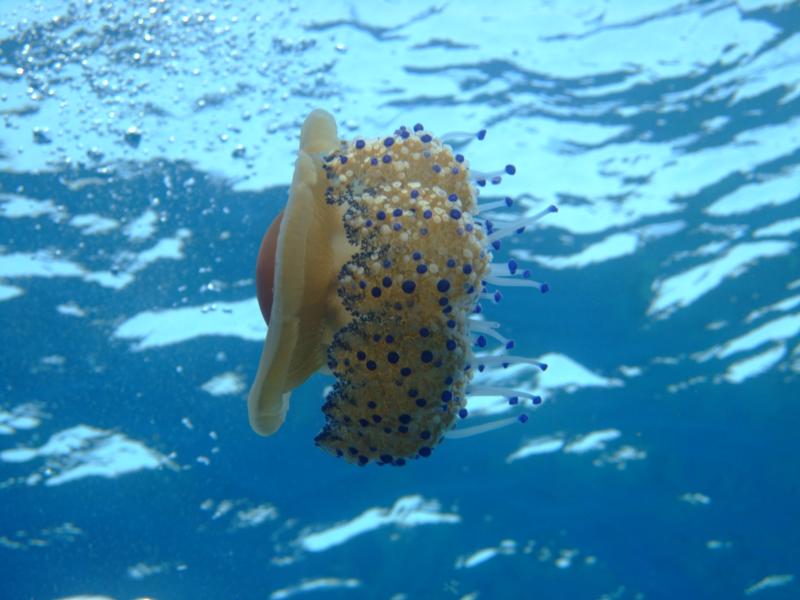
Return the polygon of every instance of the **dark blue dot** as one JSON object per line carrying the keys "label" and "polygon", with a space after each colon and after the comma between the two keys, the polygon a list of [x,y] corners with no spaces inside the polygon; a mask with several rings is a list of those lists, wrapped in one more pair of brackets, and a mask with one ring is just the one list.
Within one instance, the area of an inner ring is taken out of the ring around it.
{"label": "dark blue dot", "polygon": [[382,157],[382,159],[383,163],[387,164],[391,162],[392,158],[391,159],[391,155],[387,154]]}
{"label": "dark blue dot", "polygon": [[402,288],[405,293],[410,294],[414,292],[416,285],[413,281],[407,280],[402,283]]}
{"label": "dark blue dot", "polygon": [[425,440],[430,439],[431,435],[430,431],[425,430],[420,433],[420,438]]}
{"label": "dark blue dot", "polygon": [[514,175],[516,173],[516,169],[514,165],[510,164],[509,164],[505,166],[505,172],[510,175]]}
{"label": "dark blue dot", "polygon": [[486,346],[487,342],[486,338],[482,335],[480,335],[476,340],[476,344],[480,347],[482,348]]}
{"label": "dark blue dot", "polygon": [[412,199],[416,199],[419,195],[419,194],[418,190],[413,190],[410,192],[410,196]]}
{"label": "dark blue dot", "polygon": [[366,456],[362,455],[361,454],[358,458],[359,465],[363,466],[367,464],[369,460]]}
{"label": "dark blue dot", "polygon": [[369,360],[368,362],[367,360],[366,366],[368,369],[369,370],[375,370],[377,366],[375,362],[371,360]]}
{"label": "dark blue dot", "polygon": [[452,398],[452,392],[448,390],[445,390],[441,395],[441,400],[444,402],[448,402],[453,399]]}
{"label": "dark blue dot", "polygon": [[422,124],[420,123],[418,123],[413,126],[413,131],[415,132],[422,131],[424,128]]}
{"label": "dark blue dot", "polygon": [[421,136],[420,139],[423,143],[428,143],[432,140],[432,136],[428,134],[425,134]]}
{"label": "dark blue dot", "polygon": [[370,160],[371,165],[374,166],[378,164],[378,159],[373,157]]}
{"label": "dark blue dot", "polygon": [[455,267],[456,263],[456,261],[455,260],[451,258],[452,259],[448,259],[446,264],[447,264],[448,267],[451,268]]}
{"label": "dark blue dot", "polygon": [[359,424],[363,427],[367,427],[369,424],[369,422],[365,419],[361,418],[363,419],[359,419]]}
{"label": "dark blue dot", "polygon": [[386,214],[383,210],[379,210],[376,215],[377,219],[379,220],[383,220],[386,218]]}
{"label": "dark blue dot", "polygon": [[392,343],[394,342],[394,337],[391,335],[387,335],[385,339],[387,343],[391,344]]}
{"label": "dark blue dot", "polygon": [[421,353],[420,358],[423,363],[430,363],[433,359],[433,353],[428,350],[426,350]]}
{"label": "dark blue dot", "polygon": [[377,403],[373,401],[369,401],[367,404],[368,407],[372,409],[373,409],[377,407]]}
{"label": "dark blue dot", "polygon": [[471,274],[473,270],[472,266],[469,264],[465,264],[462,269],[463,273],[467,275]]}
{"label": "dark blue dot", "polygon": [[363,360],[367,357],[366,356],[365,352],[361,351],[359,351],[358,350],[357,355],[358,360]]}
{"label": "dark blue dot", "polygon": [[377,287],[373,287],[371,291],[372,296],[376,298],[380,297],[382,292],[381,293],[381,289]]}
{"label": "dark blue dot", "polygon": [[410,415],[406,414],[402,414],[400,415],[399,415],[398,419],[401,423],[406,424],[410,423],[412,419]]}
{"label": "dark blue dot", "polygon": [[402,216],[403,212],[402,209],[398,208],[397,208],[393,210],[393,216],[397,217]]}
{"label": "dark blue dot", "polygon": [[363,149],[365,146],[365,141],[361,140],[357,140],[355,144],[355,147],[358,149]]}
{"label": "dark blue dot", "polygon": [[392,137],[388,137],[384,139],[384,146],[388,148],[394,144],[394,140]]}
{"label": "dark blue dot", "polygon": [[419,453],[422,457],[429,457],[431,454],[431,449],[428,447],[424,446],[420,448]]}
{"label": "dark blue dot", "polygon": [[445,385],[451,385],[453,382],[454,381],[452,376],[448,376],[444,381]]}
{"label": "dark blue dot", "polygon": [[385,454],[384,454],[380,456],[380,460],[385,463],[387,463],[392,462],[392,458],[391,455]]}
{"label": "dark blue dot", "polygon": [[403,425],[399,425],[401,426],[398,426],[398,432],[403,433],[407,433],[408,431],[408,427]]}
{"label": "dark blue dot", "polygon": [[468,413],[467,409],[465,408],[461,408],[458,412],[459,417],[463,419],[467,417]]}
{"label": "dark blue dot", "polygon": [[397,352],[392,351],[392,352],[388,352],[387,359],[390,363],[395,364],[399,361],[399,356]]}
{"label": "dark blue dot", "polygon": [[351,455],[355,455],[358,454],[358,450],[357,449],[353,447],[349,447],[348,450]]}
{"label": "dark blue dot", "polygon": [[382,282],[383,286],[387,288],[392,286],[392,279],[388,276],[387,276],[383,278]]}
{"label": "dark blue dot", "polygon": [[427,401],[426,400],[422,398],[418,398],[416,401],[416,405],[419,407],[424,407],[427,403]]}
{"label": "dark blue dot", "polygon": [[416,270],[418,274],[422,274],[426,273],[428,269],[426,265],[425,264],[421,264],[417,266]]}
{"label": "dark blue dot", "polygon": [[476,136],[478,140],[482,140],[485,138],[486,134],[486,130],[485,129],[481,129],[483,130],[478,131],[476,135]]}
{"label": "dark blue dot", "polygon": [[450,213],[451,218],[455,219],[459,219],[461,217],[461,213],[460,211],[456,209],[452,209]]}
{"label": "dark blue dot", "polygon": [[426,328],[422,327],[419,331],[420,336],[423,337],[427,337],[430,335],[430,331]]}
{"label": "dark blue dot", "polygon": [[432,212],[429,210],[425,210],[423,213],[423,217],[426,219],[430,219],[432,216]]}
{"label": "dark blue dot", "polygon": [[361,289],[365,289],[366,287],[366,282],[362,280],[363,281],[359,281],[359,286]]}
{"label": "dark blue dot", "polygon": [[415,398],[417,395],[418,397],[418,390],[415,388],[411,388],[408,392],[408,396],[412,398]]}
{"label": "dark blue dot", "polygon": [[390,268],[392,264],[390,259],[385,259],[382,264],[384,268]]}
{"label": "dark blue dot", "polygon": [[446,297],[441,297],[439,300],[439,305],[442,306],[447,306],[449,303],[449,299]]}
{"label": "dark blue dot", "polygon": [[403,367],[400,372],[402,376],[407,377],[411,375],[412,371],[410,368],[406,367]]}
{"label": "dark blue dot", "polygon": [[456,343],[454,340],[450,339],[451,340],[447,340],[446,345],[447,349],[451,351],[456,349]]}
{"label": "dark blue dot", "polygon": [[374,342],[378,342],[381,340],[381,336],[378,334],[373,334],[372,338]]}
{"label": "dark blue dot", "polygon": [[346,164],[348,160],[348,157],[343,155],[341,156],[340,157],[340,163],[342,164]]}
{"label": "dark blue dot", "polygon": [[375,424],[377,424],[381,422],[382,418],[381,416],[376,414],[377,415],[372,415],[372,419]]}
{"label": "dark blue dot", "polygon": [[441,166],[437,164],[434,164],[432,168],[433,172],[438,173],[442,172],[441,171]]}
{"label": "dark blue dot", "polygon": [[463,163],[464,159],[464,156],[460,154],[456,154],[455,156],[455,160],[460,163]]}
{"label": "dark blue dot", "polygon": [[452,202],[456,202],[458,200],[458,196],[454,193],[448,196],[448,200]]}
{"label": "dark blue dot", "polygon": [[422,258],[422,254],[420,252],[416,251],[412,253],[412,258],[415,260],[419,260]]}
{"label": "dark blue dot", "polygon": [[528,418],[529,417],[525,414],[521,414],[518,418],[519,422],[523,423],[527,422]]}
{"label": "dark blue dot", "polygon": [[394,223],[392,227],[394,231],[398,231],[402,230],[402,225],[399,223]]}
{"label": "dark blue dot", "polygon": [[456,324],[454,320],[448,320],[447,323],[447,327],[451,329],[455,328]]}
{"label": "dark blue dot", "polygon": [[367,227],[371,227],[373,223],[371,219],[367,219],[365,222],[365,226]]}
{"label": "dark blue dot", "polygon": [[441,279],[437,284],[437,290],[442,293],[446,292],[450,289],[450,285],[449,281],[445,279]]}

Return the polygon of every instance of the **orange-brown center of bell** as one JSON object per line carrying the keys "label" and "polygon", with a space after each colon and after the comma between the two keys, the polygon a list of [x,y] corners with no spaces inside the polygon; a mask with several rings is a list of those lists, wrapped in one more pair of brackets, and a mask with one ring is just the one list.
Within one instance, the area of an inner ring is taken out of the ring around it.
{"label": "orange-brown center of bell", "polygon": [[258,254],[256,269],[256,279],[257,297],[260,309],[265,322],[269,324],[271,310],[273,302],[275,267],[278,233],[283,214],[282,210],[272,222],[263,237]]}

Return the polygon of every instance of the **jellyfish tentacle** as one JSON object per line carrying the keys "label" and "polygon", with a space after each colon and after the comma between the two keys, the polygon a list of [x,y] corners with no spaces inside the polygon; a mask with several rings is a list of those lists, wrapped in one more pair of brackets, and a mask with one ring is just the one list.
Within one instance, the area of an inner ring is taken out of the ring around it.
{"label": "jellyfish tentacle", "polygon": [[510,208],[513,204],[513,199],[510,197],[506,197],[502,200],[488,202],[480,203],[479,202],[477,214],[479,214],[493,210],[499,208]]}
{"label": "jellyfish tentacle", "polygon": [[516,398],[523,397],[529,399],[535,405],[540,405],[542,402],[542,397],[523,390],[518,390],[502,386],[490,386],[480,385],[478,386],[471,386],[468,390],[468,394],[474,396],[501,396],[509,398]]}
{"label": "jellyfish tentacle", "polygon": [[512,235],[518,234],[523,232],[525,227],[532,225],[548,214],[558,212],[558,207],[555,205],[550,205],[545,209],[528,218],[515,222],[513,226],[496,229],[492,228],[487,237],[487,242],[491,244],[496,241],[499,241]]}
{"label": "jellyfish tentacle", "polygon": [[462,428],[450,430],[446,435],[447,439],[461,439],[471,437],[499,429],[518,422],[518,417],[507,417],[495,420],[466,428]]}
{"label": "jellyfish tentacle", "polygon": [[[466,131],[453,131],[445,133],[439,137],[443,143],[452,144],[460,144],[468,142],[475,138],[480,141],[484,140],[487,133],[487,129],[481,129],[476,132]],[[457,160],[460,155],[456,155]]]}
{"label": "jellyfish tentacle", "polygon": [[505,368],[511,365],[525,364],[535,366],[541,371],[547,371],[548,364],[530,358],[510,355],[498,355],[496,356],[480,356],[475,359],[479,364],[479,370],[484,370],[480,367],[501,366]]}
{"label": "jellyfish tentacle", "polygon": [[529,279],[519,278],[521,277],[502,277],[489,275],[484,278],[486,282],[496,286],[515,287],[529,287],[536,288],[543,293],[549,292],[549,284]]}

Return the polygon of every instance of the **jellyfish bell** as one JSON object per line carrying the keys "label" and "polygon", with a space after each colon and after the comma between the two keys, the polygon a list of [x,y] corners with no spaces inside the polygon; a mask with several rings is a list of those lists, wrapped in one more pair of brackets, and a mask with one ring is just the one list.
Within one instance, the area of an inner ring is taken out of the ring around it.
{"label": "jellyfish bell", "polygon": [[259,305],[269,327],[255,380],[248,398],[248,410],[251,427],[260,435],[270,435],[280,428],[288,410],[291,391],[326,363],[326,349],[335,332],[343,326],[347,318],[337,295],[336,279],[341,265],[347,261],[352,252],[345,238],[339,207],[326,205],[325,192],[326,185],[321,156],[339,145],[335,123],[329,113],[316,109],[306,119],[301,132],[300,145],[287,205],[265,233],[259,253],[256,276]]}
{"label": "jellyfish bell", "polygon": [[[472,173],[464,157],[418,124],[411,129],[401,127],[390,136],[372,140],[339,141],[334,120],[326,111],[314,110],[304,122],[287,205],[266,231],[259,252],[256,277],[259,305],[269,329],[248,401],[250,425],[261,436],[277,432],[287,413],[291,391],[317,370],[328,371],[336,380],[322,408],[327,422],[314,441],[320,446],[352,463],[404,464],[408,458],[426,458],[445,437],[464,437],[518,420],[514,418],[461,430],[450,436],[458,418],[467,418],[467,395],[504,394],[514,406],[521,397],[536,405],[542,401],[528,392],[495,387],[469,386],[473,370],[522,363],[546,366],[521,356],[474,357],[471,346],[486,347],[488,336],[512,348],[514,344],[497,333],[498,323],[474,319],[482,300],[500,301],[501,294],[488,288],[492,285],[529,286],[548,291],[513,261],[503,265],[490,263],[503,238],[515,234],[556,208],[498,228],[479,214],[478,189],[516,171],[510,164],[501,172]],[[473,134],[454,133],[455,139]]]}

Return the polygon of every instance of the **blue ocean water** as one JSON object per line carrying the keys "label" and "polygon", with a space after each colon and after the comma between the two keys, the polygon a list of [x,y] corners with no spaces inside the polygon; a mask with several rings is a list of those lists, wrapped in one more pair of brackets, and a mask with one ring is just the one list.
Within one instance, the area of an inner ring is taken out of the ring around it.
{"label": "blue ocean water", "polygon": [[[86,2],[0,3],[0,333],[0,598],[387,598],[593,598],[798,598],[800,473],[796,465],[800,360],[800,7],[781,0],[602,2],[269,2]],[[560,211],[505,243],[496,260],[516,259],[552,288],[545,296],[529,288],[505,288],[499,306],[484,302],[484,314],[517,343],[513,353],[546,361],[546,373],[520,365],[481,372],[475,384],[503,385],[543,396],[541,408],[512,407],[501,397],[471,397],[467,425],[524,413],[529,422],[442,443],[429,458],[399,468],[349,465],[314,446],[329,376],[315,375],[295,392],[284,428],[271,438],[258,437],[248,427],[246,401],[266,332],[254,296],[254,262],[263,233],[286,201],[302,120],[316,106],[332,112],[343,137],[379,137],[419,121],[436,133],[488,129],[487,138],[458,144],[474,169],[490,171],[511,162],[518,173],[480,191],[482,201],[511,196],[514,205],[486,213],[494,222],[517,221],[555,202]]]}

